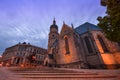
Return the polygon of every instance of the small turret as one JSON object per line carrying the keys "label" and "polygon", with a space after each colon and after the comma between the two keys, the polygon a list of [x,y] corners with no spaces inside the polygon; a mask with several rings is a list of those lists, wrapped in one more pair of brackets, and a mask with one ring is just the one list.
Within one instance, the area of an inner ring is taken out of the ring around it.
{"label": "small turret", "polygon": [[57,54],[58,50],[58,45],[57,47],[58,43],[59,34],[58,31],[58,25],[57,27],[55,19],[54,17],[53,23],[50,27],[49,37],[48,42],[48,54],[49,64],[54,65],[55,65],[55,61],[56,61],[55,55]]}
{"label": "small turret", "polygon": [[54,17],[53,23],[50,27],[50,31],[57,32],[58,32],[58,25],[57,27],[55,19]]}
{"label": "small turret", "polygon": [[48,44],[48,51],[51,50],[51,47],[56,39],[57,41],[59,36],[58,29],[58,25],[57,27],[55,19],[54,17],[53,23],[50,27],[49,37]]}
{"label": "small turret", "polygon": [[73,30],[74,28],[74,27],[72,23],[71,24]]}

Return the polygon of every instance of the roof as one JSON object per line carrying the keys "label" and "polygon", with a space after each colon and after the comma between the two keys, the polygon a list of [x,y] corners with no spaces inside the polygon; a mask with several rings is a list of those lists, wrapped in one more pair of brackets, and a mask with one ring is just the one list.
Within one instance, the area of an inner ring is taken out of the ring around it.
{"label": "roof", "polygon": [[44,50],[48,50],[34,45],[32,45],[29,43],[24,42],[22,43],[19,42],[19,43],[10,47],[6,48],[6,50],[13,48],[15,48],[17,46],[22,46],[26,47],[24,46],[29,47],[33,47],[38,48]]}
{"label": "roof", "polygon": [[78,34],[82,34],[88,31],[89,30],[102,30],[97,26],[88,22],[87,22],[83,24],[74,29]]}

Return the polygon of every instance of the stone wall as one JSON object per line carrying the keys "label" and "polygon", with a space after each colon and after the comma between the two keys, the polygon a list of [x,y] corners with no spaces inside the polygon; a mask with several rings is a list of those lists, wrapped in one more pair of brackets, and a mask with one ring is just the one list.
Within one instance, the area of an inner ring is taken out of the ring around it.
{"label": "stone wall", "polygon": [[[102,31],[92,31],[93,36],[95,40],[95,42],[98,48],[99,53],[100,51],[101,60],[103,61],[103,65],[104,63],[107,67],[108,68],[117,68],[116,65],[116,64],[120,64],[120,54],[119,56],[120,52],[119,49],[120,49],[117,43],[110,41],[107,39]],[[100,36],[103,38],[103,39],[105,43],[105,44],[107,47],[109,51],[110,52],[104,52],[104,51],[97,37]]]}
{"label": "stone wall", "polygon": [[[55,58],[57,59],[57,64],[67,64],[77,62],[81,61],[80,60],[79,58],[81,57],[79,56],[80,54],[79,55],[80,51],[79,52],[79,54],[77,50],[77,49],[75,45],[74,36],[74,30],[68,26],[64,24],[59,37],[59,48],[57,56],[59,58]],[[65,37],[69,38],[68,39],[69,48],[69,52],[70,53],[66,54],[66,50],[65,46],[66,48],[65,43]]]}

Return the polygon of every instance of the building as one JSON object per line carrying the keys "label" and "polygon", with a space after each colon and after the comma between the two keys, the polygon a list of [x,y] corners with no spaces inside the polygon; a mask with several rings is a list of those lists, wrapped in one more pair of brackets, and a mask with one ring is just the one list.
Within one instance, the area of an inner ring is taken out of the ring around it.
{"label": "building", "polygon": [[[25,42],[21,43],[20,43],[8,48],[6,48],[6,49],[2,56],[3,65],[12,66],[24,66],[22,65],[26,66],[30,65],[32,63],[32,65],[43,65],[45,56],[47,54],[47,50],[36,46],[34,46],[29,43],[28,44]],[[32,59],[32,58],[34,58],[33,62]]]}
{"label": "building", "polygon": [[69,26],[66,24],[64,22],[61,30],[59,34],[58,29],[58,27],[54,18],[53,23],[50,27],[50,29],[48,41],[48,48],[47,50],[39,47],[34,46],[28,43],[28,44],[24,42],[25,43],[20,43],[6,49],[2,56],[3,65],[8,65],[6,66],[15,65],[17,66],[22,65],[27,66],[32,64],[33,65],[42,65],[52,67],[75,68],[83,69],[99,69],[108,68],[112,69],[116,68],[120,68],[120,43],[113,42],[108,40],[105,36],[104,32],[97,26],[93,24],[87,22],[75,28],[74,27],[73,25]]}
{"label": "building", "polygon": [[0,54],[0,62],[2,57]]}
{"label": "building", "polygon": [[0,64],[2,61],[2,56],[0,54]]}
{"label": "building", "polygon": [[48,55],[45,60],[44,63],[45,65],[57,67],[75,68],[111,68],[119,68],[120,66],[120,45],[117,43],[109,41],[105,36],[104,32],[97,26],[87,22],[81,25],[76,28],[75,29],[73,25],[69,26],[67,24],[63,23],[62,29],[59,34],[58,31],[58,27],[55,20],[54,20],[52,25],[50,27],[49,37],[48,44]]}

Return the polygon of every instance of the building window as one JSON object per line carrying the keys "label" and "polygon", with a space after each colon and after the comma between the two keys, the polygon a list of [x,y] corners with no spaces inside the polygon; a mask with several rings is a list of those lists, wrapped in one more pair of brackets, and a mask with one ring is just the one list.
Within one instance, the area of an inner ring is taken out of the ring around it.
{"label": "building window", "polygon": [[[48,54],[49,58],[50,59],[54,59],[54,58],[53,54]],[[42,57],[41,55],[41,59],[42,61]]]}
{"label": "building window", "polygon": [[65,46],[66,54],[70,54],[69,47],[68,39],[69,38],[65,37]]}
{"label": "building window", "polygon": [[85,37],[84,39],[89,53],[93,53],[93,51],[92,46],[88,37]]}
{"label": "building window", "polygon": [[30,51],[31,53],[32,51],[32,47]]}
{"label": "building window", "polygon": [[101,38],[103,37],[98,36],[98,39],[101,45],[104,52],[109,52],[107,48],[103,39]]}
{"label": "building window", "polygon": [[25,55],[25,53],[23,53],[23,58]]}
{"label": "building window", "polygon": [[17,56],[19,56],[19,53],[17,53]]}

